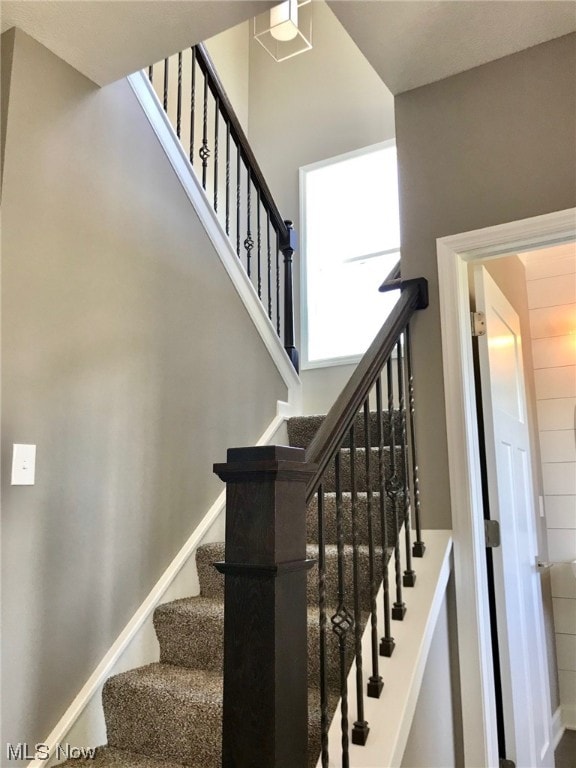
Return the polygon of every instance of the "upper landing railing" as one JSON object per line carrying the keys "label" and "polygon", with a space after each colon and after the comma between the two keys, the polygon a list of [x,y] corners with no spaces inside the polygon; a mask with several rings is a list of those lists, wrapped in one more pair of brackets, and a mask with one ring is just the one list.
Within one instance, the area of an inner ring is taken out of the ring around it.
{"label": "upper landing railing", "polygon": [[226,93],[212,61],[203,44],[199,44],[148,67],[148,76],[183,146],[208,198],[249,278],[295,369],[299,367],[298,353],[295,347],[292,275],[292,260],[296,245],[296,236],[291,222],[282,218],[236,114]]}

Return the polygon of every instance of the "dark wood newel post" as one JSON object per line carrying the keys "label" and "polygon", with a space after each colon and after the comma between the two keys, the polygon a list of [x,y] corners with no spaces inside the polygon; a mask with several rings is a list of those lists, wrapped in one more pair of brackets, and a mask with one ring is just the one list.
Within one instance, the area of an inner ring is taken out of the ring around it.
{"label": "dark wood newel post", "polygon": [[284,347],[296,371],[299,372],[299,356],[295,344],[294,317],[293,280],[293,254],[296,249],[296,235],[291,221],[287,220],[285,222],[287,233],[286,239],[281,243],[280,248],[284,257]]}
{"label": "dark wood newel post", "polygon": [[308,729],[307,683],[307,605],[306,590],[307,572],[314,562],[306,559],[306,484],[316,467],[305,463],[304,449],[276,446],[228,449],[226,464],[216,464],[213,469],[227,485],[225,562],[214,564],[225,577],[223,739],[222,768],[306,768]]}

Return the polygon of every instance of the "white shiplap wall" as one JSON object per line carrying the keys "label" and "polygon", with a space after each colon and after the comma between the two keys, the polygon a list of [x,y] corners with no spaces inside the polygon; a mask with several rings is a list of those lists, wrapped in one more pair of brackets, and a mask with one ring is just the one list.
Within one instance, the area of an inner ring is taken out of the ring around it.
{"label": "white shiplap wall", "polygon": [[[542,464],[549,556],[552,563],[576,560],[576,243],[525,255],[528,294]],[[554,565],[552,569],[552,590],[561,705],[564,725],[576,729],[576,579],[568,565]]]}

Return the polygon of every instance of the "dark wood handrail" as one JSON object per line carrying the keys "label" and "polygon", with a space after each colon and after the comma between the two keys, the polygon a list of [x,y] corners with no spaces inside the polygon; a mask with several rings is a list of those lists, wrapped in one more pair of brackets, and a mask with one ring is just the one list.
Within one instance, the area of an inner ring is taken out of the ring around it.
{"label": "dark wood handrail", "polygon": [[401,296],[346,385],[332,407],[306,451],[306,462],[317,466],[307,485],[306,494],[308,502],[317,490],[327,466],[342,443],[350,426],[369,393],[388,358],[392,353],[400,335],[405,329],[411,317],[416,310],[425,308],[428,304],[427,285],[423,278],[401,281]]}
{"label": "dark wood handrail", "polygon": [[199,42],[195,47],[198,65],[207,79],[208,85],[213,95],[219,99],[219,108],[230,127],[231,134],[238,145],[245,160],[254,184],[260,191],[260,197],[265,207],[270,213],[272,223],[279,235],[281,248],[289,241],[289,229],[278,209],[244,131],[226,93],[212,60],[204,44]]}
{"label": "dark wood handrail", "polygon": [[401,279],[401,260],[399,259],[385,279],[380,286],[379,289],[380,292],[385,292],[397,289],[401,287],[400,281]]}

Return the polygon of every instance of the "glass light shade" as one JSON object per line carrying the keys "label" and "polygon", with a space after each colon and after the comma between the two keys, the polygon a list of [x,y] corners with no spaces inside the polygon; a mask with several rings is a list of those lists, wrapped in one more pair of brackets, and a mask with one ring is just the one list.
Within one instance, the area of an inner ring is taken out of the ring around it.
{"label": "glass light shade", "polygon": [[298,5],[297,0],[288,0],[274,7],[270,10],[270,30],[271,34],[276,40],[285,42],[294,39],[298,33]]}
{"label": "glass light shade", "polygon": [[312,48],[312,0],[286,0],[284,2],[254,18],[254,37],[277,62],[283,61]]}

